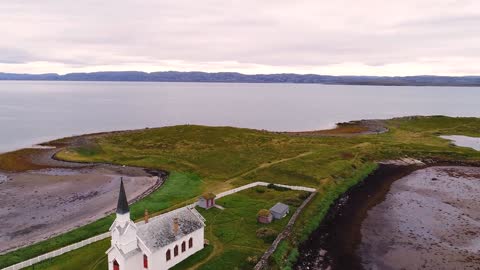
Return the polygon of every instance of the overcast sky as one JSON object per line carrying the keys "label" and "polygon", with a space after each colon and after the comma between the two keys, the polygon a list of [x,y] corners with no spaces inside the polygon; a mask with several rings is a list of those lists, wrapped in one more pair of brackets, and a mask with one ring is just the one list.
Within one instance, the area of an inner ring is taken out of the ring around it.
{"label": "overcast sky", "polygon": [[480,0],[311,0],[241,0],[237,1],[219,0],[100,0],[96,1],[28,0],[0,0],[0,72],[33,73],[55,72],[59,73],[114,70],[162,71],[167,70],[192,71],[236,71],[244,73],[308,73],[342,75],[471,75],[480,74]]}

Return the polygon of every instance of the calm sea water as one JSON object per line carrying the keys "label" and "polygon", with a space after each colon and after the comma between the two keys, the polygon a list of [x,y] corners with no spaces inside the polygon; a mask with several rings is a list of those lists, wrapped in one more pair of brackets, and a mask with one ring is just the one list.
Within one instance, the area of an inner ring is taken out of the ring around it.
{"label": "calm sea water", "polygon": [[0,152],[13,150],[56,138],[93,132],[184,124],[223,125],[280,131],[311,130],[333,127],[336,122],[372,118],[389,118],[398,116],[421,115],[480,116],[480,88],[430,87],[331,86],[323,85],[277,84],[174,83],[96,82],[0,81]]}

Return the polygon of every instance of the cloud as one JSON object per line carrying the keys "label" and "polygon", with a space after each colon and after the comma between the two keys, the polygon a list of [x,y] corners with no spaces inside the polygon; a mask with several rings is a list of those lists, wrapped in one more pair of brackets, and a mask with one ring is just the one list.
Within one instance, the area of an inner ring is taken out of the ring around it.
{"label": "cloud", "polygon": [[0,46],[0,63],[17,64],[21,64],[26,63],[33,59],[35,58],[31,55],[31,54],[24,50],[15,48],[1,48]]}
{"label": "cloud", "polygon": [[13,1],[5,2],[0,8],[0,31],[3,35],[0,44],[0,71],[47,72],[60,72],[111,70],[171,70],[238,71],[248,73],[296,72],[301,73],[386,75],[412,75],[412,70],[421,74],[442,74],[453,75],[480,74],[480,66],[474,65],[480,61],[480,27],[480,5],[478,1],[456,0],[418,0],[388,1],[372,0],[356,1],[339,0],[335,1],[315,0],[308,1],[266,0],[262,1],[244,0],[223,1],[219,0],[189,1],[184,0],[102,1],[83,0],[78,2],[46,0],[31,1],[25,0]]}

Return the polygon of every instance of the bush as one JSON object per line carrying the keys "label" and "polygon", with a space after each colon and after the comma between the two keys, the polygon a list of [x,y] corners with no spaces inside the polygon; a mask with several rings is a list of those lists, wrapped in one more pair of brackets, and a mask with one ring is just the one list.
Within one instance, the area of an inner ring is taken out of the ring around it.
{"label": "bush", "polygon": [[265,187],[259,186],[255,188],[255,191],[258,193],[265,193],[266,191]]}
{"label": "bush", "polygon": [[270,228],[264,227],[262,227],[256,231],[256,234],[257,238],[263,239],[265,242],[270,243],[274,241],[278,234],[279,233],[275,230]]}
{"label": "bush", "polygon": [[298,207],[302,204],[303,200],[301,200],[301,199],[297,197],[298,198],[288,198],[284,200],[283,199],[283,203],[291,206]]}
{"label": "bush", "polygon": [[272,189],[273,189],[277,191],[285,191],[289,190],[288,188],[275,185],[276,184],[270,184],[266,187]]}
{"label": "bush", "polygon": [[258,262],[258,257],[256,256],[248,256],[250,257],[246,257],[248,258],[246,259],[249,264],[254,265]]}
{"label": "bush", "polygon": [[303,201],[307,199],[310,195],[311,194],[307,192],[303,192],[299,194],[298,197],[299,199]]}

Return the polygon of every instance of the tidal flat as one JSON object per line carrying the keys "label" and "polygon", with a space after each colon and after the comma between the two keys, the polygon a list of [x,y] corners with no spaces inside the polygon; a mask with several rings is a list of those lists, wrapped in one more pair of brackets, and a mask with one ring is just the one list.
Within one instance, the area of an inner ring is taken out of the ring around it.
{"label": "tidal flat", "polygon": [[480,201],[478,197],[480,190],[480,168],[476,167],[450,166],[436,166],[418,170],[394,182],[384,201],[369,210],[367,216],[361,226],[361,240],[358,251],[364,269],[478,269],[480,262]]}
{"label": "tidal flat", "polygon": [[480,167],[449,165],[394,165],[387,163],[382,165],[361,184],[353,188],[342,196],[331,208],[320,226],[300,248],[300,257],[295,269],[369,270],[374,269],[396,270],[407,269],[477,269],[480,264],[480,202],[477,198],[480,188]]}
{"label": "tidal flat", "polygon": [[111,167],[99,167],[92,168],[62,168],[37,170],[18,173],[0,173],[0,243],[0,253],[40,241],[89,223],[103,217],[114,209],[120,177],[124,178],[127,189],[132,199],[139,196],[157,183],[157,177],[153,177],[139,170],[130,170],[130,174],[126,174]]}

